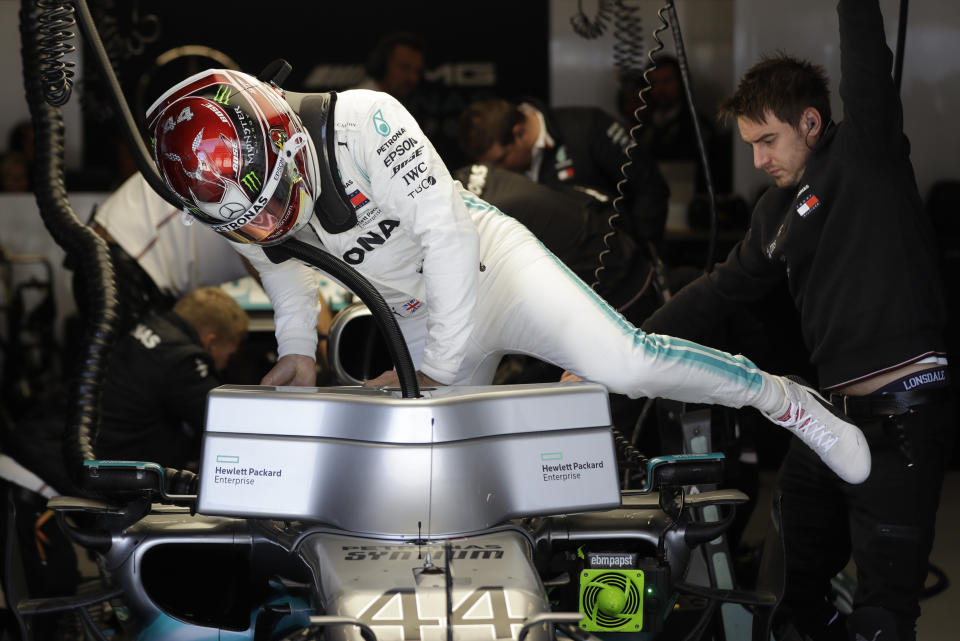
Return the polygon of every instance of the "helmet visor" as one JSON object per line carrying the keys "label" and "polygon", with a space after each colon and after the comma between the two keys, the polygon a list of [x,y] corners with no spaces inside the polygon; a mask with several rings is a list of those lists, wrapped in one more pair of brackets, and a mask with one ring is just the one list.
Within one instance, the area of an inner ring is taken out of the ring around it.
{"label": "helmet visor", "polygon": [[307,208],[312,206],[312,199],[303,184],[303,178],[293,158],[306,144],[306,136],[298,132],[284,144],[266,184],[247,210],[232,221],[211,226],[214,230],[235,242],[263,244],[277,243],[301,216]]}

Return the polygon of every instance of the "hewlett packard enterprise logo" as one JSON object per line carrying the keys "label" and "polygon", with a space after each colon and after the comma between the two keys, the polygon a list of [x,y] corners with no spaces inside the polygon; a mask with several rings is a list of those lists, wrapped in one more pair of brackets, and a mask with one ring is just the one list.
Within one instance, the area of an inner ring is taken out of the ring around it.
{"label": "hewlett packard enterprise logo", "polygon": [[592,470],[599,470],[604,468],[604,460],[584,460],[565,462],[563,452],[556,451],[554,452],[541,452],[540,457],[541,470],[544,482],[559,482],[580,480],[585,472]]}

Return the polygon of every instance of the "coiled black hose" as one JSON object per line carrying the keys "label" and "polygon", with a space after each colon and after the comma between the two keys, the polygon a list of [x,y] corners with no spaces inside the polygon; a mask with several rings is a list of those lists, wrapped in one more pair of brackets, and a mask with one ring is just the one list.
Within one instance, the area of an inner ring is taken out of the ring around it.
{"label": "coiled black hose", "polygon": [[58,2],[54,0],[36,0],[36,5],[39,10],[36,16],[35,28],[36,40],[36,61],[43,88],[43,92],[47,103],[53,106],[62,106],[69,100],[72,90],[73,68],[75,64],[62,60],[65,54],[72,52],[76,49],[70,42],[73,36],[72,28],[75,24],[73,7],[70,3]]}
{"label": "coiled black hose", "polygon": [[582,0],[578,0],[578,10],[570,19],[571,25],[575,32],[582,37],[589,39],[594,39],[600,36],[605,32],[611,11],[612,0],[598,0],[595,17],[592,20],[585,15],[582,6]]}
{"label": "coiled black hose", "polygon": [[614,444],[615,450],[622,467],[626,470],[638,470],[645,472],[648,461],[633,445],[616,427],[611,427],[611,432],[614,439]]}
{"label": "coiled black hose", "polygon": [[[87,297],[83,333],[84,337],[76,383],[69,389],[67,423],[63,452],[70,476],[79,488],[83,460],[95,460],[94,445],[96,436],[101,384],[106,372],[109,354],[120,323],[115,274],[106,242],[78,219],[68,200],[64,174],[64,126],[60,107],[44,102],[49,94],[56,102],[70,97],[70,82],[66,74],[55,84],[44,73],[44,65],[51,65],[49,51],[58,49],[50,32],[41,33],[40,11],[31,0],[22,0],[20,18],[24,87],[35,135],[34,192],[44,225],[55,241],[75,263],[82,288]],[[63,5],[44,4],[46,10],[57,16],[59,25],[67,11]],[[73,34],[60,29],[57,38],[64,40]]]}
{"label": "coiled black hose", "polygon": [[578,0],[578,11],[569,19],[574,32],[586,39],[594,39],[604,34],[612,15],[614,30],[613,34],[615,39],[613,56],[615,65],[622,74],[637,70],[642,60],[644,49],[642,35],[642,20],[639,14],[639,6],[634,3],[638,0],[598,0],[594,19],[589,18],[583,11],[582,0]]}
{"label": "coiled black hose", "polygon": [[[608,219],[610,230],[603,236],[604,248],[598,256],[598,264],[591,287],[595,290],[599,285],[602,272],[606,269],[605,258],[611,253],[609,241],[616,233],[614,224],[623,213],[626,187],[629,183],[628,172],[636,153],[642,128],[641,114],[648,106],[645,94],[651,90],[649,75],[656,67],[656,56],[664,47],[660,34],[671,26],[677,52],[677,56],[689,111],[692,119],[700,157],[703,166],[710,213],[710,233],[704,270],[710,271],[713,264],[716,244],[717,226],[716,202],[710,168],[694,102],[684,45],[673,0],[669,0],[658,12],[659,24],[652,36],[656,44],[647,53],[649,64],[643,74],[644,83],[639,92],[640,105],[634,113],[636,123],[630,130],[631,141],[626,148],[627,161],[621,166],[622,179],[617,184],[618,195],[613,202],[614,213]],[[591,23],[582,13],[582,9],[571,20],[576,32],[585,37],[593,38],[603,33],[608,13],[613,10],[618,23],[614,59],[621,73],[628,71],[627,67],[633,63],[637,47],[643,46],[639,36],[640,18],[635,15],[636,8],[627,4],[625,0],[617,0],[615,4],[603,3],[598,8],[597,22]],[[665,301],[669,296],[664,269],[652,244],[647,243],[659,290]],[[670,20],[666,20],[665,13],[670,13]]]}
{"label": "coiled black hose", "polygon": [[[603,272],[606,268],[605,259],[611,252],[610,241],[616,234],[615,221],[623,215],[626,188],[629,182],[628,172],[638,150],[642,127],[642,113],[649,107],[645,95],[652,89],[649,75],[656,67],[655,55],[665,47],[659,35],[669,27],[661,12],[658,15],[661,24],[651,33],[655,44],[647,53],[649,64],[643,74],[644,83],[639,92],[640,105],[634,112],[634,124],[630,129],[630,141],[625,150],[627,161],[620,167],[623,178],[617,184],[618,194],[612,203],[614,212],[608,219],[609,230],[603,237],[604,248],[598,256],[598,266],[594,272],[594,280],[591,284],[592,289],[597,289]],[[665,298],[669,296],[664,272],[652,244],[647,243],[657,282],[658,289]],[[633,33],[633,37],[639,41],[639,35]],[[630,36],[629,32],[623,32],[624,37]]]}
{"label": "coiled black hose", "polygon": [[643,31],[643,24],[638,5],[633,3],[638,0],[616,0],[612,6],[613,15],[614,39],[613,54],[614,64],[621,76],[639,71],[643,60],[645,47],[642,35]]}

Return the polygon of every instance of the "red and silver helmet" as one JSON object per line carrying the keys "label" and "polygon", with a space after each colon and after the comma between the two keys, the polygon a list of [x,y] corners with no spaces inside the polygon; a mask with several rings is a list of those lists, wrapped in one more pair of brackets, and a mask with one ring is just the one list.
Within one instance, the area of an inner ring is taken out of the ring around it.
{"label": "red and silver helmet", "polygon": [[153,144],[154,159],[165,182],[182,200],[187,213],[235,242],[275,244],[304,226],[311,216],[319,188],[316,178],[316,156],[307,132],[278,89],[247,74],[223,69],[214,69],[195,74],[164,93],[148,110],[147,122]]}

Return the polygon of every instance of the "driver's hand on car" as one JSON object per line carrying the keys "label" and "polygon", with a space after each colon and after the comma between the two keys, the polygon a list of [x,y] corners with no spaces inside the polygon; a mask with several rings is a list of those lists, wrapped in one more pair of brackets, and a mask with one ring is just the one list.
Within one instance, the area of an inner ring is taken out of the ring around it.
{"label": "driver's hand on car", "polygon": [[[399,387],[399,379],[396,370],[392,369],[384,372],[376,378],[363,381],[365,387]],[[417,373],[418,382],[421,387],[435,387],[445,385],[436,381],[418,370]]]}
{"label": "driver's hand on car", "polygon": [[316,363],[313,357],[297,354],[287,354],[279,359],[272,369],[261,380],[261,385],[278,386],[303,386],[312,387],[317,385],[317,379]]}

